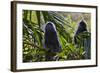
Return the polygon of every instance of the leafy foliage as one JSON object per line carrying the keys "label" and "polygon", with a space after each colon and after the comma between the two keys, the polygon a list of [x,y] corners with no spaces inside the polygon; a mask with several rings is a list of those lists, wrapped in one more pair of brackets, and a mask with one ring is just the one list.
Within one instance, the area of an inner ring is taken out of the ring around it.
{"label": "leafy foliage", "polygon": [[[49,21],[53,22],[55,24],[59,38],[59,40],[62,46],[62,52],[56,54],[55,59],[55,60],[59,61],[70,60],[74,60],[85,59],[84,55],[85,53],[84,49],[84,45],[82,45],[82,38],[90,38],[91,34],[88,32],[81,33],[78,37],[78,42],[79,44],[77,48],[73,42],[73,37],[76,27],[76,23],[81,19],[73,20],[71,13],[63,12],[44,11],[37,11],[27,10],[23,10],[23,62],[35,62],[46,61],[46,57],[45,56],[46,54],[53,55],[53,53],[49,53],[48,51],[44,49],[44,30],[45,24]],[[90,20],[90,15],[87,13],[86,13],[88,17],[88,22],[90,21],[89,18]],[[81,14],[84,18],[84,14],[81,13]],[[89,46],[88,48],[90,48]]]}

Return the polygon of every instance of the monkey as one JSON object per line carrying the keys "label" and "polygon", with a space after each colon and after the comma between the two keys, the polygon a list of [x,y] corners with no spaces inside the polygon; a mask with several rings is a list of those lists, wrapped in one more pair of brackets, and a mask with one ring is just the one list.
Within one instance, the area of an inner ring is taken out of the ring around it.
{"label": "monkey", "polygon": [[[45,41],[44,44],[45,42],[45,47],[48,51],[48,54],[46,55],[48,59],[49,60],[53,60],[53,59],[56,54],[56,53],[61,52],[61,45],[59,41],[58,34],[57,36],[57,31],[55,26],[54,23],[49,21],[49,23],[48,21],[45,27],[45,32],[44,37]],[[52,55],[51,56],[51,54],[52,54]]]}
{"label": "monkey", "polygon": [[87,31],[87,26],[85,21],[83,20],[82,19],[79,23],[79,24],[74,36],[74,43],[77,44],[77,39],[76,39],[79,34],[83,32]]}
{"label": "monkey", "polygon": [[[77,47],[78,47],[78,43],[77,38],[79,37],[77,37],[80,33],[87,32],[89,33],[87,29],[87,23],[83,20],[82,19],[79,23],[78,27],[74,36],[74,42]],[[89,38],[82,38],[81,44],[82,43],[84,43],[80,46],[83,46],[84,52],[85,52],[84,57],[86,59],[90,59],[90,51],[91,41],[91,37],[87,37]]]}

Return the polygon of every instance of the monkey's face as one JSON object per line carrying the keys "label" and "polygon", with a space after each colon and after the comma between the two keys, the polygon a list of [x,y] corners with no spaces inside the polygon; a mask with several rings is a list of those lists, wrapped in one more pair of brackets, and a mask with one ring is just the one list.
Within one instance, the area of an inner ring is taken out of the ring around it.
{"label": "monkey's face", "polygon": [[54,24],[50,22],[48,22],[45,28],[45,32],[56,32],[56,29]]}
{"label": "monkey's face", "polygon": [[80,28],[84,29],[82,28],[86,29],[87,27],[86,28],[86,23],[82,20],[79,24],[79,28],[82,29]]}

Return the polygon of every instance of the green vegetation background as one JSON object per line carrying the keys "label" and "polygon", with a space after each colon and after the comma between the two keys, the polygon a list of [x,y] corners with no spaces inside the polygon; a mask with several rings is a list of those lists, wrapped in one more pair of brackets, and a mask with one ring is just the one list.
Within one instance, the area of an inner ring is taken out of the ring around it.
{"label": "green vegetation background", "polygon": [[[59,61],[70,60],[76,60],[85,59],[84,56],[84,46],[82,46],[82,43],[79,39],[79,45],[81,46],[76,48],[74,43],[73,42],[73,37],[78,25],[78,22],[83,19],[87,22],[87,26],[89,33],[91,30],[91,24],[90,22],[91,18],[91,14],[89,13],[82,13],[76,12],[78,13],[72,12],[61,12],[45,11],[37,11],[27,10],[23,10],[23,62],[38,62],[45,61],[45,56],[47,53],[47,51],[43,48],[44,36],[44,30],[45,26],[48,21],[51,21],[55,24],[59,38],[62,48],[62,52],[61,53],[57,53],[57,56],[60,58]],[[91,36],[87,34],[83,36],[89,36],[87,37]]]}

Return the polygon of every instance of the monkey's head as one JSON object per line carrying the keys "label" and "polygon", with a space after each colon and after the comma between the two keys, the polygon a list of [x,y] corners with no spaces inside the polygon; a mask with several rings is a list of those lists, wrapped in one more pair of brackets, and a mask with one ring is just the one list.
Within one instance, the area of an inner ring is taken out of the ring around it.
{"label": "monkey's head", "polygon": [[83,30],[87,29],[86,22],[83,20],[82,19],[80,23],[79,21],[79,25],[78,28],[81,29],[85,29]]}
{"label": "monkey's head", "polygon": [[47,24],[45,28],[45,32],[56,32],[56,30],[55,25],[51,22],[47,22]]}

